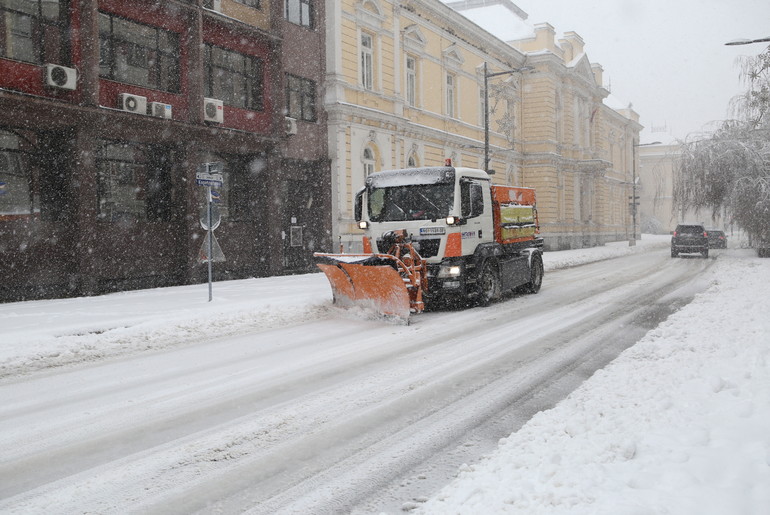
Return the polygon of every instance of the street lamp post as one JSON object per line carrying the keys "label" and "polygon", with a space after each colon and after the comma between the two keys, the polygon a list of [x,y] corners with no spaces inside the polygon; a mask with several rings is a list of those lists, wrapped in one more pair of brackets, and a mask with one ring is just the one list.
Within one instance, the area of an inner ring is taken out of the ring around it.
{"label": "street lamp post", "polygon": [[637,224],[637,203],[636,186],[637,182],[636,163],[636,148],[638,147],[656,145],[662,143],[659,141],[649,143],[641,144],[634,143],[632,147],[632,194],[631,198],[632,214],[632,234],[629,240],[629,246],[636,246]]}
{"label": "street lamp post", "polygon": [[488,104],[489,100],[488,91],[488,79],[493,77],[523,72],[524,71],[528,71],[534,68],[530,66],[525,66],[518,68],[497,72],[488,73],[488,64],[485,60],[484,65],[484,171],[488,171],[490,158],[489,155],[489,108]]}

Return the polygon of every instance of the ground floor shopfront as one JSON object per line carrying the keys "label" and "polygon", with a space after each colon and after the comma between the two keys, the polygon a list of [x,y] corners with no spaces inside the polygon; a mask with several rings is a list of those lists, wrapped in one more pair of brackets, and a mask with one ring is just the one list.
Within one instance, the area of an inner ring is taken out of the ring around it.
{"label": "ground floor shopfront", "polygon": [[214,233],[226,260],[214,266],[215,280],[300,272],[312,270],[312,251],[329,247],[328,196],[320,195],[330,167],[326,159],[311,161],[283,159],[280,141],[268,136],[131,114],[103,108],[87,108],[30,97],[1,94],[0,103],[0,301],[75,295],[88,295],[128,289],[205,282],[207,269],[200,256],[205,234],[199,221],[206,201],[206,188],[196,185],[196,172],[203,163],[222,162],[224,183],[213,192],[222,221]]}

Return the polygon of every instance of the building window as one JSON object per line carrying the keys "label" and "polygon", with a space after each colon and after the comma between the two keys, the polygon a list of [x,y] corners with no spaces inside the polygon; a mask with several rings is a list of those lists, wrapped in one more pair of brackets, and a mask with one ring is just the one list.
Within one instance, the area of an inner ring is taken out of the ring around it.
{"label": "building window", "polygon": [[263,63],[261,59],[207,44],[205,55],[205,96],[222,100],[225,104],[236,107],[259,111],[263,110],[264,104],[264,92]]}
{"label": "building window", "polygon": [[288,116],[298,119],[308,121],[316,121],[316,84],[314,81],[291,75],[287,75],[287,89],[286,93],[287,101],[287,112]]}
{"label": "building window", "polygon": [[479,125],[485,128],[487,121],[486,117],[487,115],[487,107],[486,96],[488,93],[483,87],[479,89]]}
{"label": "building window", "polygon": [[406,61],[406,100],[408,104],[414,108],[417,104],[417,62],[415,58],[411,56],[407,56]]}
{"label": "building window", "polygon": [[455,116],[456,97],[455,84],[455,76],[451,74],[446,74],[446,116],[454,118]]}
{"label": "building window", "polygon": [[180,73],[179,58],[180,52],[179,37],[176,33],[137,23],[105,13],[99,13],[100,48],[100,75],[111,80],[176,93],[180,92]]}
{"label": "building window", "polygon": [[[267,162],[266,158],[263,154],[249,155],[219,154],[209,154],[204,158],[204,162],[221,162],[223,166],[222,171],[223,183],[220,187],[212,189],[212,200],[219,210],[222,220],[227,220],[231,222],[242,222],[246,221],[253,223],[254,218],[253,213],[256,201],[253,182],[251,179],[264,170]],[[200,188],[201,205],[207,205],[207,188]]]}
{"label": "building window", "polygon": [[0,221],[15,220],[39,220],[56,222],[66,220],[70,214],[69,202],[72,197],[69,191],[70,169],[72,161],[70,145],[72,135],[67,131],[51,131],[37,132],[14,128],[0,129]]}
{"label": "building window", "polygon": [[285,5],[285,13],[286,19],[290,22],[310,28],[314,28],[314,12],[312,4],[312,0],[286,0]]}
{"label": "building window", "polygon": [[373,90],[373,39],[371,35],[362,32],[361,37],[361,76],[362,86],[366,89]]}
{"label": "building window", "polygon": [[260,0],[234,0],[238,3],[240,3],[249,7],[256,8],[260,8]]}
{"label": "building window", "polygon": [[364,177],[368,177],[370,174],[375,172],[375,159],[373,150],[369,147],[365,147],[363,154],[363,161]]}
{"label": "building window", "polygon": [[23,218],[36,218],[40,211],[40,200],[36,190],[35,177],[31,168],[28,153],[23,150],[24,140],[13,132],[0,130],[0,220],[5,220]]}
{"label": "building window", "polygon": [[170,152],[166,147],[102,140],[97,156],[98,181],[97,179],[98,213],[99,219],[110,222],[167,221],[171,216]]}
{"label": "building window", "polygon": [[68,6],[66,0],[31,0],[21,1],[1,0],[0,5],[0,57],[37,64],[49,62],[67,65],[69,52],[68,43]]}

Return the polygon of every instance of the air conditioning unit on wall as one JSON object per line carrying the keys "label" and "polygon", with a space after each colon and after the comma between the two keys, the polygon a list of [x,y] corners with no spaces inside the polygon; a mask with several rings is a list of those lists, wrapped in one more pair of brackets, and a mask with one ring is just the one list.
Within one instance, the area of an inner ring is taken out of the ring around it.
{"label": "air conditioning unit on wall", "polygon": [[118,108],[122,110],[138,114],[147,115],[147,97],[127,93],[120,93],[118,96]]}
{"label": "air conditioning unit on wall", "polygon": [[208,122],[223,123],[223,101],[218,99],[204,98],[204,120]]}
{"label": "air conditioning unit on wall", "polygon": [[285,129],[287,135],[296,135],[297,133],[297,121],[295,118],[289,117],[285,117],[285,121],[286,125]]}
{"label": "air conditioning unit on wall", "polygon": [[49,63],[45,65],[45,84],[48,86],[68,90],[75,90],[77,83],[77,72],[75,69],[55,64]]}
{"label": "air conditioning unit on wall", "polygon": [[150,102],[149,114],[153,116],[168,119],[172,119],[172,105],[159,102]]}

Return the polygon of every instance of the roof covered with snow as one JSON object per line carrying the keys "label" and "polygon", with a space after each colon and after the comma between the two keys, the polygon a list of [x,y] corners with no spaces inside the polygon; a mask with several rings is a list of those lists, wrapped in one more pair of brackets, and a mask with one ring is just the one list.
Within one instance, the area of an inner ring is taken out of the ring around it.
{"label": "roof covered with snow", "polygon": [[463,1],[441,0],[448,6],[454,9],[501,40],[510,41],[534,36],[534,26],[526,19],[528,15],[509,0],[469,0]]}

